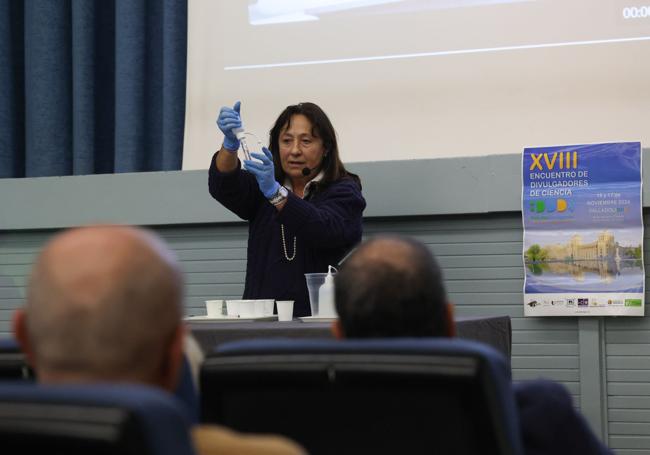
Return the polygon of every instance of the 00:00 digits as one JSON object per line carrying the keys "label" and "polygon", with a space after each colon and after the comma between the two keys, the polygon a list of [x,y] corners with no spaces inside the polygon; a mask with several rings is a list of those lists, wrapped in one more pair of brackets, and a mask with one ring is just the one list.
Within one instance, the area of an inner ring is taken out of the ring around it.
{"label": "00:00 digits", "polygon": [[622,13],[624,19],[646,18],[650,17],[650,6],[642,6],[638,7],[635,6],[631,7],[627,7],[623,8]]}

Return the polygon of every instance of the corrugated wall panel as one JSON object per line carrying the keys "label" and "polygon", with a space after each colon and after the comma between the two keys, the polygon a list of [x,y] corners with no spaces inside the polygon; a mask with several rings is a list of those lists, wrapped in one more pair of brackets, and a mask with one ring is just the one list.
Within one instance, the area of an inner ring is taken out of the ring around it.
{"label": "corrugated wall panel", "polygon": [[[608,412],[609,444],[619,455],[650,454],[650,322],[647,317],[641,318],[606,318],[606,347]],[[644,254],[647,259],[648,252],[646,249]],[[646,292],[646,303],[649,297]],[[646,315],[649,310],[646,305]]]}
{"label": "corrugated wall panel", "polygon": [[[609,441],[610,446],[620,454],[650,454],[650,322],[646,316],[639,318],[608,318],[605,325],[606,351]],[[643,221],[646,226],[644,237],[645,246],[650,235],[647,218]],[[648,287],[649,275],[646,268],[646,304],[649,300]],[[644,256],[647,260],[650,250],[644,247]],[[646,305],[646,314],[648,314],[648,305]]]}
{"label": "corrugated wall panel", "polygon": [[[610,447],[616,450],[618,454],[650,454],[650,320],[646,317],[638,318],[607,318],[605,323],[608,411],[609,441]],[[646,227],[644,234],[644,242],[647,247],[650,231],[647,227],[648,218],[643,220]],[[649,302],[648,284],[650,275],[646,266],[646,303]],[[643,252],[647,263],[650,251],[646,247]],[[648,314],[648,305],[646,305],[646,314]]]}
{"label": "corrugated wall panel", "polygon": [[156,229],[159,234],[169,243],[179,257],[182,269],[185,274],[186,288],[185,310],[187,314],[201,315],[205,314],[205,300],[220,298],[227,299],[233,299],[240,298],[243,293],[246,267],[247,228],[245,224],[230,224],[232,225],[177,226]]}

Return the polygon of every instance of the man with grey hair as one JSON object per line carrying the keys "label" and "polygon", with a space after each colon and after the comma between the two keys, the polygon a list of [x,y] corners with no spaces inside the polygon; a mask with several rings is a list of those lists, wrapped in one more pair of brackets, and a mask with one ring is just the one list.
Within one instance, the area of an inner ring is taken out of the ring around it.
{"label": "man with grey hair", "polygon": [[[135,382],[155,386],[171,391],[175,388],[182,360],[185,329],[182,320],[183,279],[174,255],[159,238],[149,231],[132,227],[110,226],[94,226],[69,230],[55,236],[44,248],[36,260],[28,285],[26,306],[14,314],[14,333],[41,383]],[[219,426],[198,426],[193,429],[193,438],[199,453],[276,454],[299,454],[304,452],[297,445],[283,438],[271,436],[244,436]]]}

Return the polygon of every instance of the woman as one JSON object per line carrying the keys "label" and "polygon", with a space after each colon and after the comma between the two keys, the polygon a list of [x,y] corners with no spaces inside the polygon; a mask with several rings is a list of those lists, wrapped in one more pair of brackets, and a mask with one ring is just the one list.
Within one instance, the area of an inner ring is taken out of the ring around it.
{"label": "woman", "polygon": [[221,109],[217,123],[225,137],[222,148],[213,157],[209,172],[209,189],[212,196],[241,218],[249,221],[249,231],[246,280],[243,299],[258,299],[294,300],[294,317],[306,316],[311,313],[304,273],[326,272],[329,265],[336,265],[347,252],[362,239],[362,215],[365,205],[358,176],[346,171],[340,159],[334,128],[325,113],[314,103],[305,103],[289,106],[281,113],[270,132],[269,149],[263,147],[262,152],[250,155],[260,161],[244,160],[246,170],[242,170],[237,154],[240,144],[233,130],[241,127],[240,106],[239,101],[231,108],[225,107]]}

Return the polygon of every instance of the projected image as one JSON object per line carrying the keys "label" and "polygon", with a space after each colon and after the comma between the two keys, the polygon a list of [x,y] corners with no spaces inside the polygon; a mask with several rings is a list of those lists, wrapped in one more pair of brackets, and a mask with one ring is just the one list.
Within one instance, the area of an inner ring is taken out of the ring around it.
{"label": "projected image", "polygon": [[[504,3],[529,2],[534,0],[305,0],[258,0],[249,6],[249,21],[251,25],[277,24],[294,22],[315,21],[325,14],[353,10],[387,14],[403,12],[422,11],[437,9],[459,8],[480,5]],[[382,6],[381,10],[376,8]]]}

